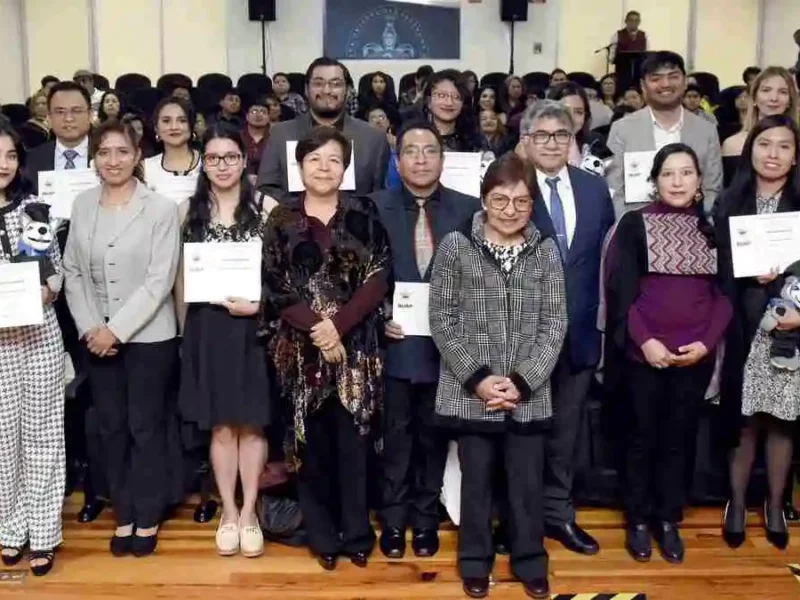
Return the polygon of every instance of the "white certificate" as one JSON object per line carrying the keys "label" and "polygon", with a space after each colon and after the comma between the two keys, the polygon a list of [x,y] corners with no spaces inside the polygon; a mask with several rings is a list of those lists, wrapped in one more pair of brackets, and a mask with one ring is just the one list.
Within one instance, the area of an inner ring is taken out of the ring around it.
{"label": "white certificate", "polygon": [[43,312],[39,262],[8,263],[0,265],[0,328],[34,325],[42,325],[44,317]]}
{"label": "white certificate", "polygon": [[482,152],[445,152],[442,176],[440,180],[442,185],[446,187],[476,198],[480,198],[480,191],[482,171]]}
{"label": "white certificate", "polygon": [[259,301],[261,297],[261,242],[231,243],[185,243],[183,248],[184,280],[184,300],[188,303],[220,302],[231,297],[243,298],[252,301]]}
{"label": "white certificate", "polygon": [[47,171],[39,172],[38,181],[39,199],[51,206],[51,217],[69,220],[71,217],[72,206],[76,196],[85,191],[99,185],[100,181],[94,169],[75,169],[56,171]]}
{"label": "white certificate", "polygon": [[396,282],[393,299],[393,313],[392,320],[401,326],[405,336],[431,336],[429,318],[429,284],[425,283],[403,282]]}
{"label": "white certificate", "polygon": [[653,187],[649,179],[656,151],[642,151],[638,152],[624,152],[624,169],[625,203],[649,203],[652,199]]}
{"label": "white certificate", "polygon": [[[305,190],[300,174],[299,166],[295,158],[295,152],[298,141],[287,141],[286,145],[287,161],[286,159],[288,187],[289,192],[300,192]],[[355,174],[355,167],[354,144],[351,140],[351,154],[349,166],[345,171],[340,189],[346,191],[352,191],[356,189]]]}
{"label": "white certificate", "polygon": [[148,186],[152,191],[172,200],[179,205],[195,193],[197,184],[198,174],[184,176],[175,176],[159,177],[152,181],[148,182]]}
{"label": "white certificate", "polygon": [[755,277],[768,274],[772,271],[782,272],[793,263],[800,259],[800,211],[780,213],[731,217],[729,221],[732,257],[735,277]]}

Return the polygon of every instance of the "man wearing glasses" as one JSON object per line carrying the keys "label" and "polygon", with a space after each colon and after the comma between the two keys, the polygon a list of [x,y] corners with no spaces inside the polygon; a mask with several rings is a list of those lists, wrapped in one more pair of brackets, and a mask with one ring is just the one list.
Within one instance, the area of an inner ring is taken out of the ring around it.
{"label": "man wearing glasses", "polygon": [[270,123],[267,96],[260,96],[254,100],[247,110],[246,117],[246,125],[243,129],[243,135],[247,148],[247,168],[248,176],[252,177],[251,182],[257,176],[263,152],[269,133]]}
{"label": "man wearing glasses", "polygon": [[[439,525],[438,501],[447,455],[447,438],[432,425],[439,374],[439,355],[431,337],[407,336],[400,325],[389,319],[384,330],[389,341],[385,360],[384,445],[381,483],[383,504],[380,516],[382,523],[381,550],[388,558],[403,558],[406,546],[406,526],[412,526],[412,548],[415,556],[428,557],[435,555],[439,547],[438,531]],[[434,257],[439,241],[465,223],[481,208],[478,200],[442,186],[440,182],[444,160],[444,143],[436,127],[425,121],[411,121],[399,131],[397,139],[398,170],[402,184],[399,189],[381,191],[372,196],[391,241],[394,281],[428,284]]]}
{"label": "man wearing glasses", "polygon": [[389,157],[389,149],[385,136],[365,122],[348,116],[346,107],[348,71],[340,62],[323,56],[311,63],[306,74],[306,93],[309,104],[309,112],[292,120],[276,124],[272,129],[265,147],[257,179],[257,187],[265,194],[277,199],[282,198],[289,190],[287,167],[287,142],[300,140],[315,127],[328,126],[338,128],[353,144],[354,159],[350,168],[354,168],[356,194],[365,195],[383,188]]}
{"label": "man wearing glasses", "polygon": [[546,536],[561,542],[570,551],[590,555],[600,552],[598,542],[576,524],[572,496],[573,476],[580,466],[579,456],[585,456],[586,440],[579,439],[591,379],[600,358],[601,338],[597,326],[601,251],[606,234],[614,222],[614,210],[608,188],[602,178],[568,165],[573,126],[570,109],[560,102],[542,101],[527,108],[521,122],[521,152],[535,170],[535,179],[529,187],[535,192],[533,218],[535,226],[556,241],[563,261],[566,285],[569,326],[566,340],[551,380],[553,395],[553,427],[546,442],[545,507]]}

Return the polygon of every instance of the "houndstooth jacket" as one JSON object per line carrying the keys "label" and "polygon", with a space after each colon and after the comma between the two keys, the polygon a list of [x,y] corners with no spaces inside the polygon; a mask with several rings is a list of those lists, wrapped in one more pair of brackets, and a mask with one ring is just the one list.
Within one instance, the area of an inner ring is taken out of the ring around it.
{"label": "houndstooth jacket", "polygon": [[[525,246],[511,272],[506,276],[484,244],[485,213],[480,210],[463,230],[450,233],[442,240],[436,254],[431,280],[429,308],[431,332],[442,358],[436,405],[437,421],[440,425],[485,432],[536,429],[548,425],[552,415],[550,377],[558,359],[567,329],[566,292],[561,258],[553,240],[544,236],[531,222],[524,232]],[[488,375],[510,376],[523,396],[513,411],[487,412],[485,402],[475,392],[477,385]]]}

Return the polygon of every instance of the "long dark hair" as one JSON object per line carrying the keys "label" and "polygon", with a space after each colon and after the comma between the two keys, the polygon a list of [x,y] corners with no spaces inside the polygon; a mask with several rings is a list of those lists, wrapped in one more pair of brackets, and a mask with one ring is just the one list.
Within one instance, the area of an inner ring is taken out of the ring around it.
{"label": "long dark hair", "polygon": [[445,81],[449,81],[455,86],[463,101],[462,108],[455,124],[455,132],[460,141],[461,151],[476,151],[479,147],[477,129],[473,112],[469,105],[471,95],[463,82],[459,71],[452,69],[447,69],[435,73],[429,77],[424,91],[422,115],[426,119],[432,121],[433,117],[429,107],[433,90],[437,85]]}
{"label": "long dark hair", "polygon": [[[183,111],[188,123],[190,137],[187,143],[191,150],[196,120],[196,112],[192,104],[181,98],[172,96],[168,96],[159,101],[153,112],[152,121],[153,132],[157,132],[160,114],[165,107],[171,105],[178,106]],[[165,150],[163,142],[159,138],[156,145],[156,151],[162,154]]]}
{"label": "long dark hair", "polygon": [[496,88],[490,85],[482,85],[476,89],[473,98],[473,108],[476,115],[479,115],[483,109],[480,106],[480,98],[485,90],[490,90],[494,92],[494,104],[493,109],[495,113],[500,114],[504,112],[500,101],[500,96]]}
{"label": "long dark hair", "polygon": [[652,168],[650,174],[650,180],[656,187],[658,178],[662,172],[664,164],[669,157],[678,154],[686,154],[692,159],[701,185],[698,196],[694,202],[697,218],[697,225],[698,229],[706,238],[710,248],[714,248],[715,244],[714,229],[704,210],[704,195],[702,189],[702,173],[699,159],[695,151],[689,146],[683,143],[671,143],[661,148],[654,157]]}
{"label": "long dark hair", "polygon": [[[202,241],[206,231],[211,221],[211,208],[214,202],[212,186],[204,167],[198,177],[197,187],[194,194],[190,197],[186,222],[183,229],[190,239],[196,241]],[[256,220],[260,219],[259,210],[254,199],[255,191],[247,176],[247,169],[243,168],[240,180],[240,191],[239,202],[234,212],[235,226],[235,233],[238,235],[248,230]],[[242,155],[242,161],[246,160],[247,154],[247,148],[241,133],[237,130],[225,125],[214,125],[207,130],[202,139],[201,150],[203,155],[208,144],[215,139],[227,139],[233,141],[239,149]]]}
{"label": "long dark hair", "polygon": [[108,90],[103,94],[99,104],[98,113],[98,119],[100,123],[107,121],[109,118],[105,111],[104,103],[107,96],[112,95],[116,97],[120,105],[120,109],[119,116],[116,118],[120,118],[126,113],[122,104],[122,97],[113,90]]}
{"label": "long dark hair", "polygon": [[15,206],[32,193],[32,187],[29,181],[25,175],[25,170],[27,154],[21,139],[14,129],[6,122],[0,119],[0,137],[9,137],[17,154],[18,162],[18,167],[14,177],[8,186],[5,190],[6,201],[10,204]]}
{"label": "long dark hair", "polygon": [[[372,73],[369,78],[368,84],[363,91],[363,94],[359,101],[366,105],[373,106],[377,105],[396,107],[398,102],[393,79],[384,72],[377,71]],[[383,98],[378,98],[372,87],[372,81],[376,76],[380,76],[385,81],[385,88]]]}
{"label": "long dark hair", "polygon": [[[730,186],[724,193],[721,208],[725,215],[730,216],[752,214],[756,213],[757,174],[752,163],[754,146],[756,138],[766,131],[775,128],[786,128],[793,132],[795,143],[795,159],[800,161],[800,130],[792,117],[785,115],[773,115],[761,119],[751,130],[745,142],[736,172]],[[800,169],[794,163],[787,176],[787,182],[783,189],[781,200],[788,199],[788,203],[792,210],[800,210]]]}

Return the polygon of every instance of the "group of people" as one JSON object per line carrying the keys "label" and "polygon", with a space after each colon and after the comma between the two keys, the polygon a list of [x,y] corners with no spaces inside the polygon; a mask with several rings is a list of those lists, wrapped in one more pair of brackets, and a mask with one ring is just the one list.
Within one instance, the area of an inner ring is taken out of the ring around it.
{"label": "group of people", "polygon": [[[47,112],[56,140],[28,152],[17,132],[0,123],[0,235],[3,263],[18,261],[19,235],[34,212],[48,209],[36,199],[39,172],[93,167],[101,184],[75,198],[70,220],[60,223],[42,272],[43,325],[0,329],[0,556],[6,566],[20,562],[27,546],[33,574],[47,574],[62,540],[61,509],[65,485],[64,347],[87,380],[103,450],[89,469],[105,479],[117,526],[109,544],[114,556],[152,554],[174,478],[168,457],[173,415],[210,436],[210,458],[223,509],[214,541],[220,555],[261,556],[265,544],[255,507],[268,450],[264,428],[278,424],[312,551],[323,568],[333,570],[341,556],[364,568],[375,543],[367,491],[374,476],[380,480],[380,551],[393,560],[405,556],[407,527],[416,557],[438,552],[439,500],[449,441],[457,441],[462,479],[457,565],[468,597],[486,597],[496,552],[510,552],[511,569],[531,598],[550,597],[545,536],[587,556],[600,552],[599,542],[577,524],[572,498],[576,449],[592,380],[604,355],[604,384],[626,449],[623,478],[628,553],[637,561],[651,560],[653,538],[665,560],[679,564],[686,553],[679,531],[685,501],[689,450],[703,400],[715,394],[712,375],[719,373],[720,430],[730,452],[731,495],[722,519],[725,539],[732,548],[744,543],[747,519],[746,492],[760,431],[766,432],[769,487],[764,507],[768,540],[784,549],[790,536],[782,509],[800,404],[800,370],[776,367],[776,345],[800,327],[800,313],[790,308],[775,318],[777,334],[759,327],[770,300],[779,296],[787,273],[769,272],[758,278],[734,279],[728,222],[731,217],[800,209],[800,137],[796,86],[781,68],[768,68],[754,80],[731,185],[724,189],[722,153],[714,124],[682,108],[687,83],[683,59],[672,52],[654,52],[641,65],[646,107],[612,124],[607,143],[593,135],[585,90],[569,82],[554,85],[546,99],[528,103],[509,88],[507,120],[518,121],[519,137],[489,165],[475,199],[440,184],[447,151],[479,149],[463,128],[471,95],[460,73],[445,70],[422,79],[415,107],[388,142],[385,132],[348,114],[348,69],[333,59],[317,58],[307,70],[306,113],[272,126],[259,157],[241,124],[233,123],[234,105],[193,143],[196,115],[187,100],[172,96],[159,103],[154,120],[163,152],[144,161],[138,131],[123,119],[106,119],[92,127],[92,96],[75,82],[57,82],[46,95]],[[261,242],[261,300],[233,297],[214,303],[186,303],[183,276],[186,244],[247,243]],[[399,284],[428,285],[430,336],[408,335],[392,313]],[[626,190],[625,154],[654,151],[647,199]],[[180,205],[158,193],[159,185],[175,176],[197,175],[196,189]],[[606,179],[579,166],[586,145],[608,149]],[[789,336],[790,359],[799,354],[796,337]]]}

